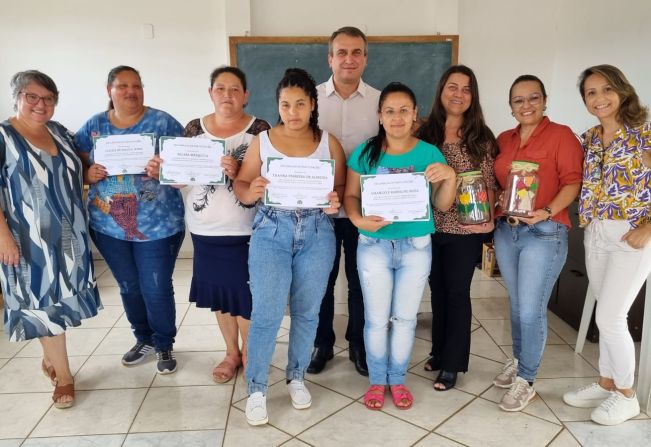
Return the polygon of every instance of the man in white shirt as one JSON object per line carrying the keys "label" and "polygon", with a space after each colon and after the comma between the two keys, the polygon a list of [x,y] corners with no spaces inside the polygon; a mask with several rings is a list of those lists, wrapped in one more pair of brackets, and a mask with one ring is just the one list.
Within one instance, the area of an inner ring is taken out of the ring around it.
{"label": "man in white shirt", "polygon": [[[362,81],[361,77],[367,63],[368,46],[366,37],[362,31],[353,27],[342,27],[330,36],[328,61],[333,73],[329,80],[317,86],[318,97],[319,127],[334,135],[342,144],[347,158],[359,144],[378,133],[378,103],[380,92]],[[348,301],[349,319],[345,338],[349,341],[349,357],[361,375],[368,376],[363,334],[364,322],[364,310],[362,294],[357,271],[356,258],[358,230],[350,221],[342,209],[335,219],[335,227],[337,250],[327,289],[320,310],[319,321],[312,359],[307,372],[315,374],[322,371],[328,360],[332,359],[335,336],[333,328],[334,308],[334,286],[337,278],[342,244],[344,250],[345,268],[348,285]]]}

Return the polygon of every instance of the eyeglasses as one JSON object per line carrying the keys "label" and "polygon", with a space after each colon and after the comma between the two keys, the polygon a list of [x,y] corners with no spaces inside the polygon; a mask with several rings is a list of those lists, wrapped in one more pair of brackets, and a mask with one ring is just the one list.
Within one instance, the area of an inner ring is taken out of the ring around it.
{"label": "eyeglasses", "polygon": [[42,99],[45,106],[53,106],[56,102],[56,98],[53,96],[40,96],[33,93],[24,92],[20,92],[24,97],[27,103],[31,105],[37,105]]}
{"label": "eyeglasses", "polygon": [[541,93],[534,93],[526,97],[522,96],[512,97],[511,100],[511,105],[514,109],[518,109],[524,106],[524,104],[528,101],[530,105],[535,106],[540,104],[543,97]]}

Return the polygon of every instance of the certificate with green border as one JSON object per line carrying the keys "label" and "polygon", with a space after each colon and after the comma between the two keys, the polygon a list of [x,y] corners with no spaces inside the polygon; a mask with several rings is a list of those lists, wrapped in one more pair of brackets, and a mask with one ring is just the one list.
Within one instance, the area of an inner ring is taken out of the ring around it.
{"label": "certificate with green border", "polygon": [[335,161],[331,159],[316,159],[300,157],[268,157],[264,160],[266,171],[265,177],[269,182],[266,187],[264,198],[264,204],[270,206],[296,208],[328,208],[330,204],[327,196],[334,188]]}
{"label": "certificate with green border", "polygon": [[414,173],[387,174],[377,175],[360,175],[362,216],[368,216],[372,215],[381,217],[388,221],[399,222],[429,221],[431,213],[430,194],[429,184],[423,172]]}
{"label": "certificate with green border", "polygon": [[159,180],[161,184],[206,185],[225,185],[226,178],[221,163],[225,148],[224,140],[201,138],[173,137],[164,136],[160,138],[160,156],[163,161],[160,168]]}
{"label": "certificate with green border", "polygon": [[92,157],[94,163],[102,165],[107,171],[109,176],[129,174],[144,174],[147,163],[155,156],[155,138],[154,134],[145,133],[141,134],[111,135],[102,135],[94,137],[94,145]]}

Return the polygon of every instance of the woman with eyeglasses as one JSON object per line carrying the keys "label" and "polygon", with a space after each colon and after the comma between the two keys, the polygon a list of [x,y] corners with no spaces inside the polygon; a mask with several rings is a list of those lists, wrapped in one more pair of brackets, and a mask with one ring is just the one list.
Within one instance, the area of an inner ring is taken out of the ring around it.
{"label": "woman with eyeglasses", "polygon": [[96,114],[83,124],[75,136],[80,156],[87,166],[85,178],[90,187],[88,202],[91,236],[118,283],[126,315],[137,342],[122,358],[122,364],[129,367],[138,364],[155,352],[157,359],[157,374],[169,374],[176,370],[177,363],[172,351],[176,333],[174,292],[172,284],[172,274],[185,231],[183,203],[180,190],[158,182],[160,159],[156,154],[143,169],[143,174],[107,175],[105,167],[94,161],[94,137],[115,135],[153,134],[157,154],[159,136],[182,136],[183,128],[179,122],[167,113],[144,105],[143,85],[138,70],[128,66],[117,66],[109,72],[106,88],[110,100],[108,110]]}
{"label": "woman with eyeglasses", "polygon": [[599,380],[564,394],[563,399],[568,405],[585,408],[595,407],[590,416],[594,422],[605,425],[617,425],[640,414],[640,406],[633,387],[635,379],[635,347],[627,325],[628,313],[642,285],[651,271],[651,124],[648,120],[648,109],[641,102],[634,88],[619,69],[610,65],[597,65],[584,70],[579,79],[579,90],[588,112],[598,119],[599,124],[582,135],[585,158],[579,213],[580,224],[585,227],[585,258],[590,288],[597,298],[596,323],[599,329]]}
{"label": "woman with eyeglasses", "polygon": [[570,223],[567,207],[577,196],[581,185],[583,152],[578,140],[570,128],[550,121],[545,115],[547,96],[542,80],[532,75],[522,75],[514,81],[509,92],[509,103],[514,117],[519,124],[516,128],[503,132],[497,139],[499,150],[495,163],[496,178],[502,190],[506,189],[507,179],[513,161],[537,162],[539,179],[535,200],[535,209],[526,217],[505,219],[501,207],[496,210],[497,221],[494,234],[496,258],[509,293],[513,358],[507,361],[502,372],[494,380],[494,385],[508,390],[498,406],[504,411],[521,411],[535,396],[534,383],[542,357],[547,335],[547,306],[552,290],[566,259]]}
{"label": "woman with eyeglasses", "polygon": [[80,325],[82,320],[96,315],[101,304],[94,276],[87,224],[87,215],[82,198],[83,180],[82,162],[77,156],[71,134],[60,124],[51,120],[59,97],[59,92],[53,80],[45,74],[35,70],[18,72],[12,77],[11,84],[15,115],[0,124],[0,207],[2,211],[0,218],[0,276],[5,303],[4,327],[10,341],[22,341],[37,338],[43,350],[41,369],[55,387],[53,398],[55,408],[67,408],[73,405],[75,394],[73,377],[70,369],[66,346],[66,327]]}
{"label": "woman with eyeglasses", "polygon": [[194,247],[193,274],[189,299],[200,308],[208,308],[215,312],[219,328],[226,344],[225,358],[212,369],[212,379],[219,384],[232,380],[241,365],[245,369],[247,360],[246,347],[252,306],[247,263],[252,220],[255,214],[255,207],[238,201],[233,192],[233,183],[249,145],[256,135],[271,128],[266,121],[247,114],[244,110],[249,96],[245,73],[235,67],[224,66],[216,69],[210,75],[209,95],[215,112],[188,122],[183,136],[224,140],[226,154],[222,159],[222,166],[228,179],[225,186],[201,185],[189,186],[186,198],[186,216]]}

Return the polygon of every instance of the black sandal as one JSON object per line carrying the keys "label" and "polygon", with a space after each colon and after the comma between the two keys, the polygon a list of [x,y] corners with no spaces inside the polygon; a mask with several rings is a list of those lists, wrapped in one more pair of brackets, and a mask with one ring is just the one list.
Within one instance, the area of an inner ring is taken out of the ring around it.
{"label": "black sandal", "polygon": [[439,359],[432,356],[432,357],[428,358],[424,365],[424,370],[430,372],[436,371],[440,370],[440,361]]}
{"label": "black sandal", "polygon": [[[441,370],[438,375],[434,383],[434,389],[437,391],[446,391],[454,387],[456,383],[457,377],[457,372],[452,372]],[[438,384],[443,385],[444,388],[437,388],[436,385]]]}

